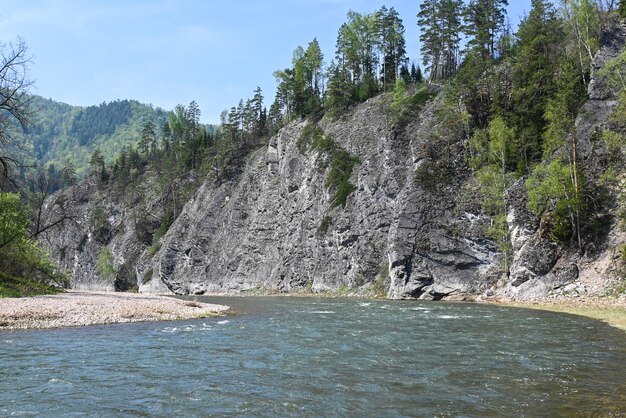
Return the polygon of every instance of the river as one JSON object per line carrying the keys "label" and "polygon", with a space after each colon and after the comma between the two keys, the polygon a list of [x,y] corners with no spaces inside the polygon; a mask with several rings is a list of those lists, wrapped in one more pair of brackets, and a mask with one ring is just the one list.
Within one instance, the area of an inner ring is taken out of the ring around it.
{"label": "river", "polygon": [[577,316],[479,304],[408,301],[403,302],[279,297],[217,298],[195,298],[233,306],[240,313],[232,317],[183,321],[112,325],[42,331],[0,332],[0,416],[450,416],[486,417],[499,416],[527,416],[626,415],[626,333],[596,321]]}

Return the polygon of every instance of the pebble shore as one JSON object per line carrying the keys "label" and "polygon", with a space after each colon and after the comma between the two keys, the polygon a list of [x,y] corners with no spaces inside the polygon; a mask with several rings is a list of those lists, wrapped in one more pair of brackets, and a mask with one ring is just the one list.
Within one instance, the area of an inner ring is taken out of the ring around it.
{"label": "pebble shore", "polygon": [[188,319],[224,315],[230,309],[228,306],[188,301],[160,295],[153,295],[125,293],[69,291],[61,294],[21,298],[0,298],[0,330],[44,329],[119,323]]}

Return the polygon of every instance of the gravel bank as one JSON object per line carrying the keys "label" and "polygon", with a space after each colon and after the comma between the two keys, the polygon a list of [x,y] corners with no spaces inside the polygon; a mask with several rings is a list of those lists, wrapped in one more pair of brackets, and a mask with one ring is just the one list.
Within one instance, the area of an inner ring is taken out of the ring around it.
{"label": "gravel bank", "polygon": [[62,294],[22,298],[6,298],[0,299],[0,330],[31,329],[41,329],[116,323],[185,319],[213,316],[224,314],[229,310],[228,306],[186,301],[165,296],[126,293],[70,291]]}

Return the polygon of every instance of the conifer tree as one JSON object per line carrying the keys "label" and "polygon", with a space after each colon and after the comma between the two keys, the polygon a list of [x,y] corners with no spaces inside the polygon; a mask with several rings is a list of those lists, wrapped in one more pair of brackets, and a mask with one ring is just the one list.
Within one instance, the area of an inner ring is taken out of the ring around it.
{"label": "conifer tree", "polygon": [[405,38],[404,35],[405,29],[397,11],[392,6],[388,11],[384,5],[376,14],[380,40],[379,46],[382,54],[382,72],[383,90],[387,90],[394,87],[399,70],[407,61],[406,54]]}
{"label": "conifer tree", "polygon": [[448,79],[456,74],[460,58],[460,35],[462,27],[461,17],[462,5],[462,0],[425,0],[420,5],[420,11],[417,16],[421,34],[420,33],[421,48],[423,63],[429,71],[429,78],[430,82]]}
{"label": "conifer tree", "polygon": [[156,137],[155,128],[153,123],[149,121],[143,127],[141,133],[141,137],[139,143],[139,149],[142,155],[147,155],[155,151],[156,143]]}
{"label": "conifer tree", "polygon": [[547,0],[532,0],[531,12],[520,24],[517,34],[518,41],[513,71],[513,103],[512,116],[518,129],[518,168],[521,173],[528,172],[532,162],[537,161],[541,154],[542,133],[546,124],[544,114],[547,102],[554,94],[556,90],[556,75],[554,62],[559,62],[563,52],[562,44],[563,36],[562,27],[556,15],[553,5]]}
{"label": "conifer tree", "polygon": [[483,61],[496,57],[498,36],[503,30],[506,12],[507,0],[471,0],[464,11],[464,32],[469,36],[468,45],[469,49],[475,49]]}

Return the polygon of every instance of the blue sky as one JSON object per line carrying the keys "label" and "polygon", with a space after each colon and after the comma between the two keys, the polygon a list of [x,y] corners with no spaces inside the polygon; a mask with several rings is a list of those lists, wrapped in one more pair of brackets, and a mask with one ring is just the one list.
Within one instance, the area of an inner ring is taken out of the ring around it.
{"label": "blue sky", "polygon": [[[299,45],[305,47],[316,36],[328,63],[333,58],[337,31],[349,10],[367,13],[377,10],[384,4],[397,10],[405,23],[408,55],[413,61],[419,62],[419,31],[415,23],[420,1],[320,0],[275,0],[271,1],[237,0],[225,1],[157,0],[0,0],[0,42],[7,43],[19,36],[25,40],[33,57],[30,75],[35,82],[34,93],[73,105],[87,106],[117,99],[134,99],[170,110],[177,104],[187,104],[193,99],[199,104],[204,122],[217,124],[221,111],[237,104],[240,98],[249,98],[257,85],[263,89],[267,107],[272,103],[275,90],[274,71],[290,66],[293,50]],[[510,0],[509,17],[514,24],[529,10],[530,0]]]}

